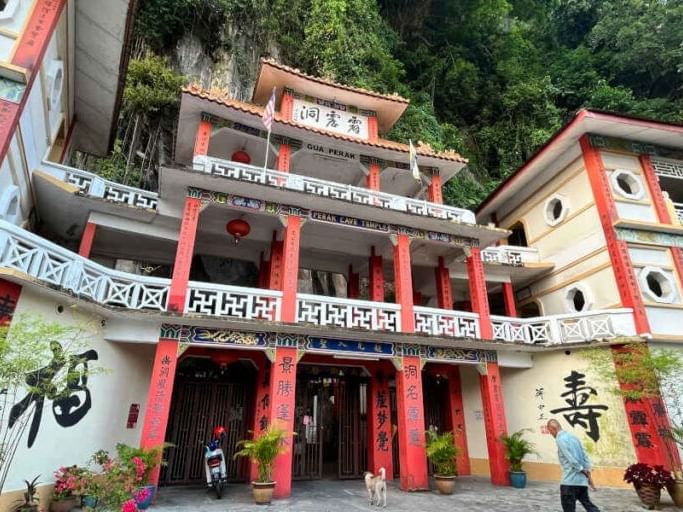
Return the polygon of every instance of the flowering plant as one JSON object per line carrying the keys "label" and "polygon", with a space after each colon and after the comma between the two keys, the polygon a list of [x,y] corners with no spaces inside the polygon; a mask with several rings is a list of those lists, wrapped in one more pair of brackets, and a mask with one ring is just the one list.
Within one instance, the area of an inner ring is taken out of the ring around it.
{"label": "flowering plant", "polygon": [[85,494],[87,479],[86,477],[87,469],[74,465],[67,467],[61,467],[54,473],[55,481],[53,498],[56,500],[64,500],[76,496],[80,496]]}
{"label": "flowering plant", "polygon": [[660,489],[675,482],[670,471],[666,470],[663,466],[659,465],[651,466],[644,463],[636,463],[628,467],[624,474],[624,481],[631,483],[637,487],[644,485],[654,486]]}

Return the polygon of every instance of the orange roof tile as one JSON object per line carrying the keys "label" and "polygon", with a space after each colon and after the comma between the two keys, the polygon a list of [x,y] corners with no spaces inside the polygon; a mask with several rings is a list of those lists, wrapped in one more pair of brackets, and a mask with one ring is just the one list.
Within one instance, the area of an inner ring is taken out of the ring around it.
{"label": "orange roof tile", "polygon": [[311,81],[345,90],[397,102],[402,103],[409,104],[410,100],[403,97],[396,93],[390,94],[382,94],[377,92],[362,88],[341,84],[337,82],[305,73],[298,69],[283,64],[271,58],[261,57],[261,64],[266,64],[281,70],[301,77]]}
{"label": "orange roof tile", "polygon": [[[227,91],[220,89],[204,89],[197,84],[182,87],[182,92],[209,101],[253,115],[258,116],[262,115],[264,107],[232,99]],[[372,142],[366,139],[346,135],[326,130],[315,128],[282,118],[276,111],[275,122],[320,134],[340,140],[407,153],[409,152],[409,145],[385,139],[380,139],[376,142]],[[455,151],[437,152],[432,150],[428,144],[418,143],[416,150],[419,155],[467,164],[468,160]]]}

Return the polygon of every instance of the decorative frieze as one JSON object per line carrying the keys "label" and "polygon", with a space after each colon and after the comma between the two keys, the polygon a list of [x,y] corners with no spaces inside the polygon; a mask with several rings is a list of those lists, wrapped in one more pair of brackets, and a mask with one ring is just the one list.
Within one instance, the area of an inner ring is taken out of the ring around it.
{"label": "decorative frieze", "polygon": [[306,218],[316,222],[320,222],[391,234],[407,234],[410,238],[433,241],[459,247],[478,247],[479,243],[477,239],[450,234],[367,220],[358,218],[302,208],[297,206],[287,205],[219,192],[211,191],[189,187],[187,192],[188,196],[198,198],[204,202],[261,212],[273,215],[294,215]]}
{"label": "decorative frieze", "polygon": [[640,154],[644,154],[674,159],[683,160],[683,152],[679,149],[656,145],[622,138],[593,134],[589,134],[589,139],[591,146],[595,148]]}
{"label": "decorative frieze", "polygon": [[674,247],[683,248],[683,235],[658,231],[628,228],[616,227],[617,239],[628,242],[669,247]]}

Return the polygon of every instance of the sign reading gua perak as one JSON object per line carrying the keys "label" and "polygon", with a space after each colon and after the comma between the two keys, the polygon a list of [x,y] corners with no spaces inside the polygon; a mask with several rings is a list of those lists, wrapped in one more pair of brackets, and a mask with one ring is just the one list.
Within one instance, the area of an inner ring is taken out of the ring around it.
{"label": "sign reading gua perak", "polygon": [[321,100],[314,102],[309,101],[299,98],[295,98],[293,104],[293,120],[297,123],[346,135],[366,139],[368,138],[368,117],[345,105],[332,103]]}

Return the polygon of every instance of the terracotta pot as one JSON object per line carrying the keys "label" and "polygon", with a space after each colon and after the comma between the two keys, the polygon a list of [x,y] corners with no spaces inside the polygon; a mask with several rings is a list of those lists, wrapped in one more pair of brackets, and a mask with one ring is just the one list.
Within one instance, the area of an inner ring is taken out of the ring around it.
{"label": "terracotta pot", "polygon": [[75,497],[69,498],[51,501],[49,508],[49,512],[71,512],[72,509],[77,507],[80,503],[79,499]]}
{"label": "terracotta pot", "polygon": [[267,504],[271,503],[272,499],[273,491],[275,486],[275,482],[262,483],[260,482],[252,482],[254,499],[256,504]]}
{"label": "terracotta pot", "polygon": [[683,480],[677,478],[672,485],[667,486],[667,489],[675,505],[679,508],[683,508]]}
{"label": "terracotta pot", "polygon": [[442,476],[434,475],[437,490],[441,494],[448,495],[453,494],[455,487],[455,476]]}
{"label": "terracotta pot", "polygon": [[656,508],[659,504],[661,496],[661,490],[659,487],[653,486],[647,484],[643,484],[635,487],[638,496],[643,504],[648,510],[652,510]]}

